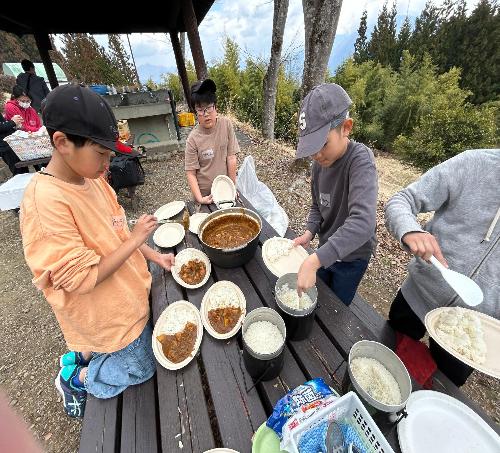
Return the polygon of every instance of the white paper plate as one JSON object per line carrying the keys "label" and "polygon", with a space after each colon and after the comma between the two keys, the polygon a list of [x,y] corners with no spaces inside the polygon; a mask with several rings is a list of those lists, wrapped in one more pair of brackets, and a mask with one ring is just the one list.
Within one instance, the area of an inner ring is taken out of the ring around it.
{"label": "white paper plate", "polygon": [[[188,364],[195,356],[201,344],[203,333],[203,326],[199,311],[194,305],[187,301],[183,300],[170,304],[162,313],[158,319],[154,328],[152,338],[152,344],[153,352],[158,362],[164,367],[170,370],[177,370],[182,368]],[[167,321],[170,316],[176,316],[177,310],[191,310],[195,319],[196,317],[197,332],[197,336],[193,351],[190,356],[183,361],[178,363],[174,363],[167,359],[163,353],[162,347],[161,343],[157,340],[158,336],[165,332],[164,327]]]}
{"label": "white paper plate", "polygon": [[423,390],[412,393],[406,407],[409,416],[398,423],[398,435],[402,453],[409,453],[498,453],[500,449],[500,438],[495,432],[482,418],[466,405],[454,398],[442,393],[434,391]]}
{"label": "white paper plate", "polygon": [[227,176],[223,175],[218,175],[213,181],[211,188],[211,193],[213,197],[213,202],[217,204],[222,201],[234,201],[236,198],[236,189],[234,184],[232,180]]}
{"label": "white paper plate", "polygon": [[445,342],[436,332],[437,321],[441,313],[451,307],[440,307],[429,312],[425,317],[425,326],[430,336],[444,349],[458,359],[481,372],[494,377],[500,380],[500,321],[482,313],[469,309],[465,309],[473,312],[480,318],[484,335],[484,339],[487,349],[486,359],[483,364],[479,364],[462,355]]}
{"label": "white paper plate", "polygon": [[290,273],[298,273],[300,267],[304,261],[309,255],[307,251],[301,246],[294,247],[290,250],[289,254],[281,257],[275,261],[271,261],[269,250],[272,243],[275,242],[282,242],[288,244],[294,242],[289,239],[278,237],[273,237],[264,242],[262,249],[262,254],[265,265],[275,276],[280,277],[285,274]]}
{"label": "white paper plate", "polygon": [[191,216],[190,219],[189,229],[192,233],[197,234],[198,234],[199,227],[202,222],[209,214],[207,213],[196,213]]}
{"label": "white paper plate", "polygon": [[241,452],[232,449],[226,448],[217,448],[209,450],[208,450],[203,453],[239,453]]}
{"label": "white paper plate", "polygon": [[[193,248],[187,248],[178,253],[175,257],[175,264],[171,271],[174,280],[182,286],[189,289],[194,289],[199,288],[205,284],[210,276],[211,270],[211,264],[209,259],[207,255],[201,251],[197,249]],[[199,284],[193,285],[188,284],[182,280],[179,274],[182,265],[193,259],[197,259],[205,263],[206,269],[206,274],[203,280]]]}
{"label": "white paper plate", "polygon": [[[200,310],[203,324],[208,333],[213,337],[217,339],[228,339],[235,335],[239,330],[246,315],[246,300],[244,295],[240,288],[235,284],[229,281],[219,281],[210,287],[203,298]],[[223,334],[218,333],[212,326],[209,320],[208,313],[211,308],[210,301],[210,296],[212,291],[223,286],[234,292],[234,299],[242,311],[240,318],[231,331],[227,333]]]}
{"label": "white paper plate", "polygon": [[153,236],[153,240],[156,245],[163,248],[168,248],[173,247],[181,242],[185,236],[185,232],[184,228],[181,224],[177,223],[167,223],[160,226],[155,232]]}
{"label": "white paper plate", "polygon": [[154,216],[159,220],[168,219],[176,215],[182,211],[185,207],[185,201],[173,201],[162,206],[154,212]]}

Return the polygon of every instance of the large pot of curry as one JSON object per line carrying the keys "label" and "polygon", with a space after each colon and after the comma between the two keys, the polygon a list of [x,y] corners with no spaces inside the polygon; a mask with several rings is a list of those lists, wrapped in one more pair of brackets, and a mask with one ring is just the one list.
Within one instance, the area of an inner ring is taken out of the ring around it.
{"label": "large pot of curry", "polygon": [[262,220],[258,214],[246,208],[235,207],[216,211],[212,213],[200,224],[199,231],[199,237],[205,251],[213,264],[224,268],[232,268],[240,266],[252,259],[256,251],[262,226]]}

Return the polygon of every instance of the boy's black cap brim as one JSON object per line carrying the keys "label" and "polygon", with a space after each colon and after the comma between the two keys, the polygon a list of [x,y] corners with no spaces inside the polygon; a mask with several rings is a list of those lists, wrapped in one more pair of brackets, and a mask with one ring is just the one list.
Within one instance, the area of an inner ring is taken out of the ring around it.
{"label": "boy's black cap brim", "polygon": [[205,92],[210,92],[215,93],[216,91],[216,86],[215,82],[211,79],[206,79],[204,80],[196,83],[192,86],[191,93],[197,93],[201,94]]}
{"label": "boy's black cap brim", "polygon": [[140,155],[140,153],[134,150],[131,146],[126,145],[119,141],[111,141],[93,138],[91,140],[106,148],[119,154],[126,155],[132,157],[136,157]]}

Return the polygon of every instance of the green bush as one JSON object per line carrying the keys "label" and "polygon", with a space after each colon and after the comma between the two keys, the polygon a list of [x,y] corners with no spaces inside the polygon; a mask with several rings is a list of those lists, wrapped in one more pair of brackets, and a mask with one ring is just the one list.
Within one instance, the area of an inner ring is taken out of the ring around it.
{"label": "green bush", "polygon": [[490,108],[477,108],[469,104],[465,106],[436,110],[431,114],[427,114],[421,117],[419,122],[410,135],[399,135],[394,142],[394,149],[397,154],[423,168],[429,168],[467,149],[494,147],[497,141],[494,109]]}

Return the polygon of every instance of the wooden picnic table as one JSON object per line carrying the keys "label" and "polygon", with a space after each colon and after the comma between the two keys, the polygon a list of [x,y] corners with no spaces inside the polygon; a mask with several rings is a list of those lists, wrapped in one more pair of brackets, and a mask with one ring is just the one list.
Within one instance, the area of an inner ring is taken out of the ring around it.
{"label": "wooden picnic table", "polygon": [[[186,367],[176,372],[167,370],[158,364],[156,375],[146,383],[128,388],[122,395],[108,400],[99,400],[89,395],[81,437],[80,452],[145,452],[181,453],[202,452],[217,447],[231,448],[243,453],[251,452],[251,440],[254,433],[270,414],[274,405],[285,393],[312,378],[321,377],[338,392],[345,393],[348,382],[346,361],[351,346],[359,340],[366,339],[379,341],[394,348],[395,334],[387,323],[374,309],[357,295],[351,307],[346,307],[322,281],[318,280],[318,304],[312,334],[305,341],[288,341],[286,345],[284,366],[280,375],[274,380],[258,383],[255,387],[243,364],[241,334],[224,341],[214,339],[206,331],[198,354]],[[262,259],[261,245],[267,239],[278,235],[264,220],[256,257],[243,267],[226,270],[212,264],[212,272],[208,281],[202,288],[191,290],[180,287],[169,273],[153,263],[150,267],[153,278],[151,294],[153,325],[167,305],[179,300],[188,300],[199,308],[205,291],[216,281],[229,280],[241,288],[247,300],[247,312],[262,306],[275,307],[273,289],[277,278],[268,271]],[[434,389],[453,396],[471,407],[499,434],[500,428],[439,371],[434,375]],[[395,427],[383,416],[374,419],[395,451],[400,451]],[[197,236],[188,232],[188,242],[191,247],[201,248]],[[186,247],[184,241],[173,250],[176,254]],[[203,206],[202,213],[217,208]],[[289,229],[286,236],[293,239],[294,233]],[[252,208],[249,202],[243,199],[245,207]],[[413,390],[419,390],[419,386],[413,381]],[[188,203],[192,214],[195,205]]]}

